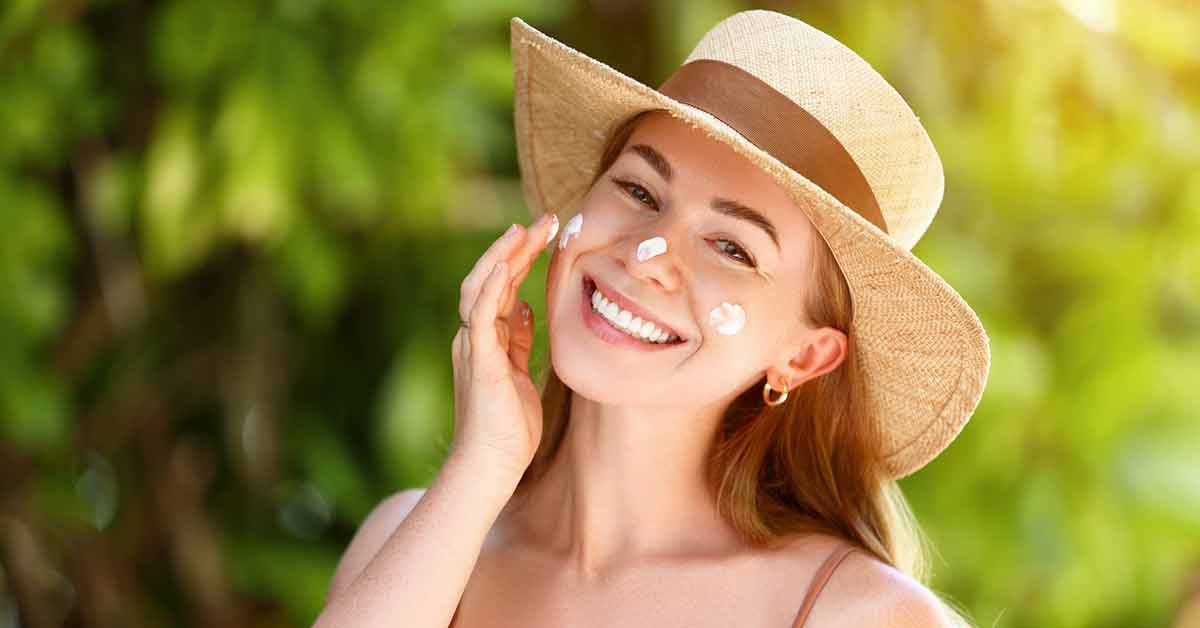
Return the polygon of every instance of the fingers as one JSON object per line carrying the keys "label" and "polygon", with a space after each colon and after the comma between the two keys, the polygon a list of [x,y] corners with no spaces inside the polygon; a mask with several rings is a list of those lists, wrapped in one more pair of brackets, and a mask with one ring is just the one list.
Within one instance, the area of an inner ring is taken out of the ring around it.
{"label": "fingers", "polygon": [[501,340],[498,335],[496,321],[499,302],[508,280],[508,269],[506,261],[500,261],[494,267],[491,272],[485,279],[470,314],[469,325],[470,353],[472,357],[478,356],[485,359],[501,348]]}
{"label": "fingers", "polygon": [[[547,247],[558,231],[558,217],[552,212],[545,212],[527,230],[520,225],[514,224],[485,251],[460,286],[460,296],[459,315],[465,320],[477,310],[477,302],[483,298],[482,287],[490,278],[489,273],[494,264],[502,260],[507,262],[506,282],[502,287],[494,309],[494,316],[510,318],[514,311],[520,286],[531,269],[538,254]],[[471,345],[476,344],[471,337]]]}
{"label": "fingers", "polygon": [[[480,286],[493,265],[499,260],[508,260],[510,269],[510,278],[520,276],[514,287],[519,287],[537,254],[548,246],[549,240],[558,232],[558,218],[553,212],[547,212],[541,216],[527,229],[518,224],[513,225],[485,251],[472,270],[463,281],[460,288],[460,315],[465,319],[471,310]],[[506,297],[499,311],[504,314],[510,313],[513,299]]]}
{"label": "fingers", "polygon": [[529,360],[533,342],[534,315],[528,303],[522,300],[518,302],[515,308],[514,320],[510,326],[513,331],[509,346],[509,355],[514,367],[529,376]]}
{"label": "fingers", "polygon": [[514,224],[502,236],[492,243],[476,263],[474,267],[463,280],[460,287],[460,296],[459,313],[461,318],[466,320],[472,311],[482,285],[488,276],[496,262],[509,259],[513,252],[518,249],[524,238],[524,228],[519,225]]}
{"label": "fingers", "polygon": [[509,259],[512,279],[500,306],[500,311],[502,315],[508,316],[514,313],[520,286],[531,269],[534,262],[539,254],[548,247],[549,242],[558,231],[558,219],[556,214],[552,212],[545,212],[530,227],[527,232],[527,236],[522,243],[512,254]]}

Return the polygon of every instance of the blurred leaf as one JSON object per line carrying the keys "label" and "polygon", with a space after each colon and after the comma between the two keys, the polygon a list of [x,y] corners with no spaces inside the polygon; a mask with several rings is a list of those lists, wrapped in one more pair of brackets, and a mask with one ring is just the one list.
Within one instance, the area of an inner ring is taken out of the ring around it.
{"label": "blurred leaf", "polygon": [[227,553],[232,560],[234,582],[239,589],[253,595],[274,600],[287,610],[293,625],[311,625],[323,607],[330,577],[337,563],[338,553],[331,548],[310,542],[285,543],[273,538],[245,538],[231,538]]}
{"label": "blurred leaf", "polygon": [[449,445],[446,426],[452,410],[447,394],[445,370],[438,366],[446,353],[431,346],[424,336],[415,336],[413,340],[398,353],[384,382],[376,426],[378,459],[392,486],[410,488],[428,485]]}
{"label": "blurred leaf", "polygon": [[306,324],[319,329],[327,327],[333,314],[341,304],[347,288],[349,262],[336,235],[301,217],[295,222],[272,252],[280,281]]}

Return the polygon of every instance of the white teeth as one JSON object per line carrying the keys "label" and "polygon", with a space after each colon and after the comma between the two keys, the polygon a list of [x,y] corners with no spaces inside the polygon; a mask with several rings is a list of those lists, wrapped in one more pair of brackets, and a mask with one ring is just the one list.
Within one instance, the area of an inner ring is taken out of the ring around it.
{"label": "white teeth", "polygon": [[661,343],[671,340],[676,340],[673,336],[668,339],[668,333],[651,323],[633,315],[629,312],[621,309],[615,304],[604,298],[598,290],[593,289],[591,300],[593,308],[616,327],[633,336],[652,343]]}

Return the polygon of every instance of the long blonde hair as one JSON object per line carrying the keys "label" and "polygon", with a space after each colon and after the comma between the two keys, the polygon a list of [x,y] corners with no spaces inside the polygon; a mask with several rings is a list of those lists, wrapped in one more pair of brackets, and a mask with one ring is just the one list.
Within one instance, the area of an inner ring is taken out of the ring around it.
{"label": "long blonde hair", "polygon": [[[816,236],[813,249],[814,288],[807,293],[803,315],[812,326],[837,328],[847,335],[847,354],[838,367],[797,387],[779,406],[766,406],[761,395],[765,376],[727,407],[709,462],[709,476],[717,490],[719,511],[755,547],[772,546],[797,533],[820,532],[838,535],[928,587],[927,542],[897,482],[884,473],[875,422],[868,416],[863,384],[853,366],[857,359],[855,336],[850,333],[853,308],[849,287],[825,240]],[[514,495],[525,494],[546,472],[557,453],[569,422],[571,392],[550,368],[545,368],[542,389],[545,428],[537,452],[518,484]],[[609,134],[592,185],[613,164],[640,119],[651,111],[644,111],[620,122]],[[954,608],[945,604],[951,616],[966,625]]]}

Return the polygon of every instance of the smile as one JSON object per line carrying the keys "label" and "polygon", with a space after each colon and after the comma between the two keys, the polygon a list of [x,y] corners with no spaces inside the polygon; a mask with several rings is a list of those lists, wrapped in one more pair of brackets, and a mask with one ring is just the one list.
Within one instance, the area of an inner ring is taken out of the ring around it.
{"label": "smile", "polygon": [[599,286],[593,278],[585,276],[582,282],[581,299],[581,309],[585,324],[602,339],[612,344],[647,350],[657,350],[685,343],[679,334],[656,318],[649,316],[643,308],[601,282]]}

